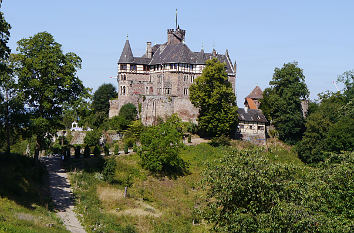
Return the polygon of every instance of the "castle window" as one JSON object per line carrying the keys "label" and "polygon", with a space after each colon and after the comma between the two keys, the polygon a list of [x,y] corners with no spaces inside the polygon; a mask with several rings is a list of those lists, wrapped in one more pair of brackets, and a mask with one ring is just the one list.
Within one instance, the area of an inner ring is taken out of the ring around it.
{"label": "castle window", "polygon": [[130,65],[130,70],[132,71],[136,71],[137,70],[137,66],[135,65]]}
{"label": "castle window", "polygon": [[188,88],[184,88],[184,95],[188,95]]}
{"label": "castle window", "polygon": [[165,88],[165,92],[164,90],[165,94],[171,94],[171,88]]}
{"label": "castle window", "polygon": [[190,77],[192,78],[190,79],[192,84],[194,81],[194,75]]}
{"label": "castle window", "polygon": [[173,69],[173,64],[170,64],[170,69]]}
{"label": "castle window", "polygon": [[146,94],[148,94],[148,92],[149,88],[147,86],[146,88]]}
{"label": "castle window", "polygon": [[177,69],[177,64],[174,64],[174,69]]}
{"label": "castle window", "polygon": [[121,86],[120,88],[121,90],[120,94],[121,92],[121,95],[126,95],[126,87],[125,86]]}
{"label": "castle window", "polygon": [[120,66],[120,70],[127,70],[127,65],[125,64],[121,64]]}
{"label": "castle window", "polygon": [[263,131],[264,130],[264,126],[258,126],[258,130],[262,130]]}

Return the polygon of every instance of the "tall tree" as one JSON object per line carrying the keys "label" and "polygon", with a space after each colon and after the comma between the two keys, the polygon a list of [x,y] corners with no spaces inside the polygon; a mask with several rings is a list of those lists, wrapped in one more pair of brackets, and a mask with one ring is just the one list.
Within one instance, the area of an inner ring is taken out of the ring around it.
{"label": "tall tree", "polygon": [[5,71],[6,65],[5,60],[9,57],[10,51],[10,49],[7,44],[10,37],[10,31],[11,27],[9,23],[6,21],[2,12],[0,12],[0,62],[1,60],[0,67],[0,72],[1,72]]}
{"label": "tall tree", "polygon": [[307,99],[309,92],[305,83],[305,77],[301,68],[299,68],[297,62],[284,64],[283,68],[275,68],[273,78],[269,83],[270,87],[265,89],[260,107],[263,111],[263,112],[275,127],[279,134],[280,139],[288,143],[293,144],[300,140],[304,131],[304,124],[305,122],[300,101]]}
{"label": "tall tree", "polygon": [[59,43],[55,42],[54,37],[47,32],[41,32],[29,38],[18,41],[18,46],[17,51],[20,53],[16,55],[18,81],[19,87],[26,100],[26,104],[31,115],[31,131],[36,137],[36,141],[35,158],[38,159],[39,151],[45,148],[46,139],[60,127],[63,110],[63,106],[72,104],[79,99],[86,90],[81,81],[76,75],[77,69],[81,68],[81,59],[75,53],[68,53],[64,54]]}
{"label": "tall tree", "polygon": [[338,82],[342,82],[344,85],[342,92],[333,93],[329,92],[319,95],[320,99],[320,102],[318,106],[314,111],[306,120],[306,130],[302,139],[297,145],[296,149],[301,160],[307,163],[317,163],[324,160],[329,154],[328,152],[340,153],[342,151],[352,151],[354,147],[354,112],[353,101],[354,85],[353,87],[354,72],[349,71],[338,77]]}
{"label": "tall tree", "polygon": [[107,114],[108,117],[109,107],[110,107],[109,100],[113,98],[117,97],[117,92],[115,87],[111,84],[102,84],[95,92],[93,96],[93,98],[92,107],[95,112],[103,112]]}
{"label": "tall tree", "polygon": [[206,62],[206,66],[203,71],[202,75],[197,78],[190,88],[190,100],[195,107],[199,108],[198,125],[202,132],[206,136],[212,137],[224,135],[233,137],[238,123],[236,100],[235,94],[231,84],[228,80],[228,77],[225,68],[225,64],[220,62],[215,58]]}

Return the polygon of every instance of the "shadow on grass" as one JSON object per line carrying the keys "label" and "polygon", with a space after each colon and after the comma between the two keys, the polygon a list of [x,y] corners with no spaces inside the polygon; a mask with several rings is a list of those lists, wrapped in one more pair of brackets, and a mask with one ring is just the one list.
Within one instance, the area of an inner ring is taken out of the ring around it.
{"label": "shadow on grass", "polygon": [[90,158],[78,157],[80,158],[73,157],[65,161],[63,161],[62,165],[65,170],[69,172],[72,171],[84,171],[89,173],[98,172],[102,172],[104,167],[105,159],[101,156],[97,156],[99,157],[88,157]]}
{"label": "shadow on grass", "polygon": [[34,159],[29,157],[18,154],[14,154],[0,153],[0,196],[14,201],[18,204],[28,208],[33,209],[34,204],[47,208],[50,203],[50,195],[49,197],[47,174],[45,167],[40,163],[36,163]]}

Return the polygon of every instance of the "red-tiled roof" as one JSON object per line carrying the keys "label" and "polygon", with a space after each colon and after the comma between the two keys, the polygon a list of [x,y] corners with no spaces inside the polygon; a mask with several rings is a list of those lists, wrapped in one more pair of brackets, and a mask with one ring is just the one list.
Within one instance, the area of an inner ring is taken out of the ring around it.
{"label": "red-tiled roof", "polygon": [[246,98],[246,99],[249,109],[258,109],[254,101],[250,98]]}

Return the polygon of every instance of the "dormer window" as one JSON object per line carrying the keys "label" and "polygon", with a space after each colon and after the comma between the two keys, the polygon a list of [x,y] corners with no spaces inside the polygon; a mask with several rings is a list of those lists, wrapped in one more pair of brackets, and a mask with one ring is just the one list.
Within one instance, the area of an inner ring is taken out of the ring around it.
{"label": "dormer window", "polygon": [[136,71],[137,70],[137,66],[135,65],[130,65],[130,70],[132,71]]}
{"label": "dormer window", "polygon": [[127,70],[127,65],[125,64],[120,64],[120,70]]}

